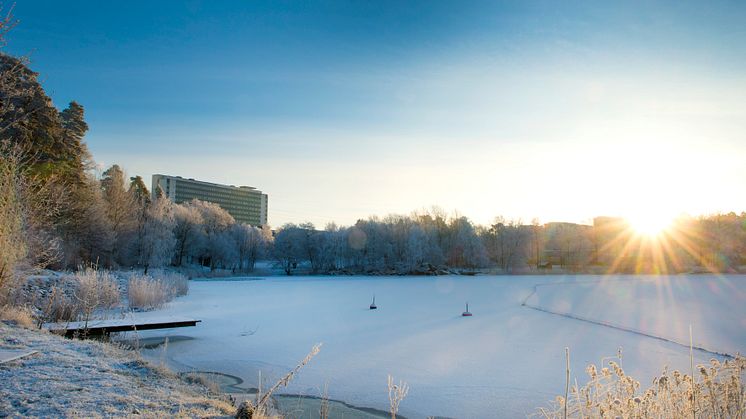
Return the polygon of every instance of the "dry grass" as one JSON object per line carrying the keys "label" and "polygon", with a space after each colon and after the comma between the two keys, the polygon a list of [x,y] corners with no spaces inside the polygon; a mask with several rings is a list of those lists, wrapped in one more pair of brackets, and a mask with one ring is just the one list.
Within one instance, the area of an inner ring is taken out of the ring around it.
{"label": "dry grass", "polygon": [[161,282],[165,284],[169,288],[169,292],[172,298],[188,295],[189,283],[187,277],[179,273],[171,272],[167,272],[165,271],[154,276]]}
{"label": "dry grass", "polygon": [[80,297],[82,295],[91,294],[101,308],[111,308],[115,307],[119,304],[120,300],[118,285],[116,280],[109,271],[90,268],[86,268],[75,273],[78,285],[76,296]]}
{"label": "dry grass", "polygon": [[73,295],[73,299],[75,306],[71,309],[79,315],[85,321],[90,320],[95,311],[101,309],[105,310],[117,307],[120,303],[120,295],[117,282],[110,272],[103,270],[99,270],[91,267],[87,267],[75,273],[76,286]]}
{"label": "dry grass", "polygon": [[25,282],[25,278],[23,275],[16,273],[11,273],[0,276],[0,306],[22,305],[25,301],[24,301],[22,289]]}
{"label": "dry grass", "polygon": [[558,396],[552,409],[540,409],[539,415],[548,418],[558,418],[566,416],[574,418],[597,417],[651,418],[685,417],[718,418],[746,418],[746,395],[743,383],[746,359],[738,355],[735,359],[722,362],[712,358],[709,365],[698,365],[693,379],[692,374],[685,374],[675,370],[670,372],[665,368],[660,377],[654,378],[652,386],[642,391],[640,383],[626,374],[618,362],[610,361],[607,367],[599,369],[594,365],[588,366],[586,370],[591,380],[584,386],[579,388],[577,384],[571,388],[568,398]]}
{"label": "dry grass", "polygon": [[312,358],[320,352],[321,344],[316,344],[303,360],[293,369],[284,376],[267,391],[263,393],[260,389],[256,396],[256,401],[244,401],[238,408],[236,415],[236,419],[255,419],[280,418],[281,416],[273,412],[270,403],[272,394],[281,387],[286,387],[294,377],[303,367],[309,363]]}
{"label": "dry grass", "polygon": [[145,310],[151,310],[163,307],[169,299],[166,287],[160,282],[146,275],[141,275],[135,274],[130,277],[128,283],[128,303],[130,308]]}
{"label": "dry grass", "polygon": [[29,328],[34,327],[34,321],[32,313],[28,308],[16,306],[5,306],[0,308],[0,321],[8,322],[22,327]]}
{"label": "dry grass", "polygon": [[190,372],[182,375],[182,379],[188,383],[192,384],[196,384],[204,387],[207,391],[208,395],[216,395],[221,393],[221,389],[219,384],[215,381],[210,379],[203,373]]}
{"label": "dry grass", "polygon": [[330,414],[330,407],[328,391],[328,383],[325,383],[322,391],[319,412],[319,419],[328,419]]}
{"label": "dry grass", "polygon": [[49,290],[48,295],[40,310],[39,319],[39,327],[46,322],[59,322],[74,321],[77,317],[79,313],[79,307],[71,297],[66,294],[62,288],[54,286]]}
{"label": "dry grass", "polygon": [[179,296],[187,295],[188,291],[188,281],[186,277],[178,273],[160,272],[156,272],[153,276],[134,274],[129,278],[128,285],[128,301],[129,307],[134,309],[149,310],[160,308],[170,301]]}

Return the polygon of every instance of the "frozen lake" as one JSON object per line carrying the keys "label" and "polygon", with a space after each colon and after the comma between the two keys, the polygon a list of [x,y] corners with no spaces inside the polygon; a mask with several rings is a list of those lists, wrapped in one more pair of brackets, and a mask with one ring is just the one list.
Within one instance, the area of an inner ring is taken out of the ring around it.
{"label": "frozen lake", "polygon": [[[414,418],[434,415],[466,418],[526,416],[564,392],[564,347],[570,347],[572,376],[582,383],[586,382],[585,367],[613,355],[623,346],[623,368],[646,387],[665,364],[674,369],[689,370],[688,348],[675,342],[688,344],[690,323],[694,331],[695,346],[722,353],[746,352],[746,277],[737,275],[655,276],[582,276],[305,277],[274,277],[263,280],[192,282],[189,295],[170,304],[169,308],[143,316],[180,315],[202,319],[198,327],[141,333],[142,337],[172,335],[166,354],[160,348],[146,351],[147,356],[165,359],[176,370],[214,371],[241,377],[246,387],[257,387],[260,373],[269,383],[291,369],[315,343],[323,342],[322,350],[283,392],[319,396],[326,384],[330,397],[358,406],[387,410],[387,374],[410,384],[410,393],[401,405],[400,414]],[[540,311],[521,305],[525,301],[529,305],[609,325],[614,327]],[[695,350],[695,364],[709,360],[713,354]],[[473,317],[460,316],[468,300]],[[367,309],[374,294],[378,310]]]}

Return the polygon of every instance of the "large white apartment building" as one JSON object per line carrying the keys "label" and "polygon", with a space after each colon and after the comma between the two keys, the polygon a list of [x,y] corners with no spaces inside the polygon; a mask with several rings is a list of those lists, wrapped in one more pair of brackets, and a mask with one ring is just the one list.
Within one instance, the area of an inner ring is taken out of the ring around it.
{"label": "large white apartment building", "polygon": [[255,188],[247,186],[238,186],[218,184],[168,175],[154,174],[152,178],[152,193],[155,194],[159,188],[175,203],[182,203],[197,199],[217,204],[233,216],[237,221],[256,226],[262,226],[267,225],[268,196]]}

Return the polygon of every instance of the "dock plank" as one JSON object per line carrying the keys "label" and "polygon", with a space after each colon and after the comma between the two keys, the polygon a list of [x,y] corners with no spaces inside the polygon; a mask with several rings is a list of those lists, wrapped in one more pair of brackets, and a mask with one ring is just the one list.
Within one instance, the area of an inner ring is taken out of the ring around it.
{"label": "dock plank", "polygon": [[187,318],[170,318],[140,319],[122,319],[94,320],[86,322],[52,323],[45,324],[44,328],[52,332],[63,333],[69,337],[84,334],[91,336],[99,336],[119,332],[148,330],[197,326],[195,325],[202,320]]}
{"label": "dock plank", "polygon": [[20,349],[0,349],[0,364],[8,363],[13,361],[27,357],[35,354],[39,352],[34,350]]}

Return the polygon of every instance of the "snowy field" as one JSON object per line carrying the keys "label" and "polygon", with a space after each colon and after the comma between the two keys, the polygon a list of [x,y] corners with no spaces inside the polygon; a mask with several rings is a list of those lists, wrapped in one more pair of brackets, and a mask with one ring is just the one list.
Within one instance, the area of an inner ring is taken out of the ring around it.
{"label": "snowy field", "polygon": [[[315,343],[323,342],[322,350],[284,392],[319,396],[326,383],[330,397],[358,406],[387,409],[387,373],[410,384],[410,391],[399,412],[411,418],[433,415],[467,418],[526,416],[564,391],[564,347],[570,347],[572,376],[584,384],[586,365],[616,354],[623,347],[623,368],[646,386],[663,365],[688,371],[688,348],[675,342],[688,343],[689,324],[693,324],[695,345],[726,353],[746,352],[746,276],[583,276],[305,277],[239,281],[192,282],[189,295],[174,302],[165,310],[142,314],[155,317],[166,315],[190,316],[203,320],[196,328],[142,332],[140,337],[172,336],[165,355],[160,347],[149,351],[149,356],[165,359],[177,370],[215,371],[243,378],[245,387],[256,387],[260,373],[269,382],[293,367]],[[521,306],[524,300],[529,305],[621,327],[628,331]],[[713,354],[695,350],[695,364],[709,360]],[[474,317],[460,316],[467,301]],[[374,294],[379,310],[367,309]],[[671,340],[657,339],[634,331]]]}

